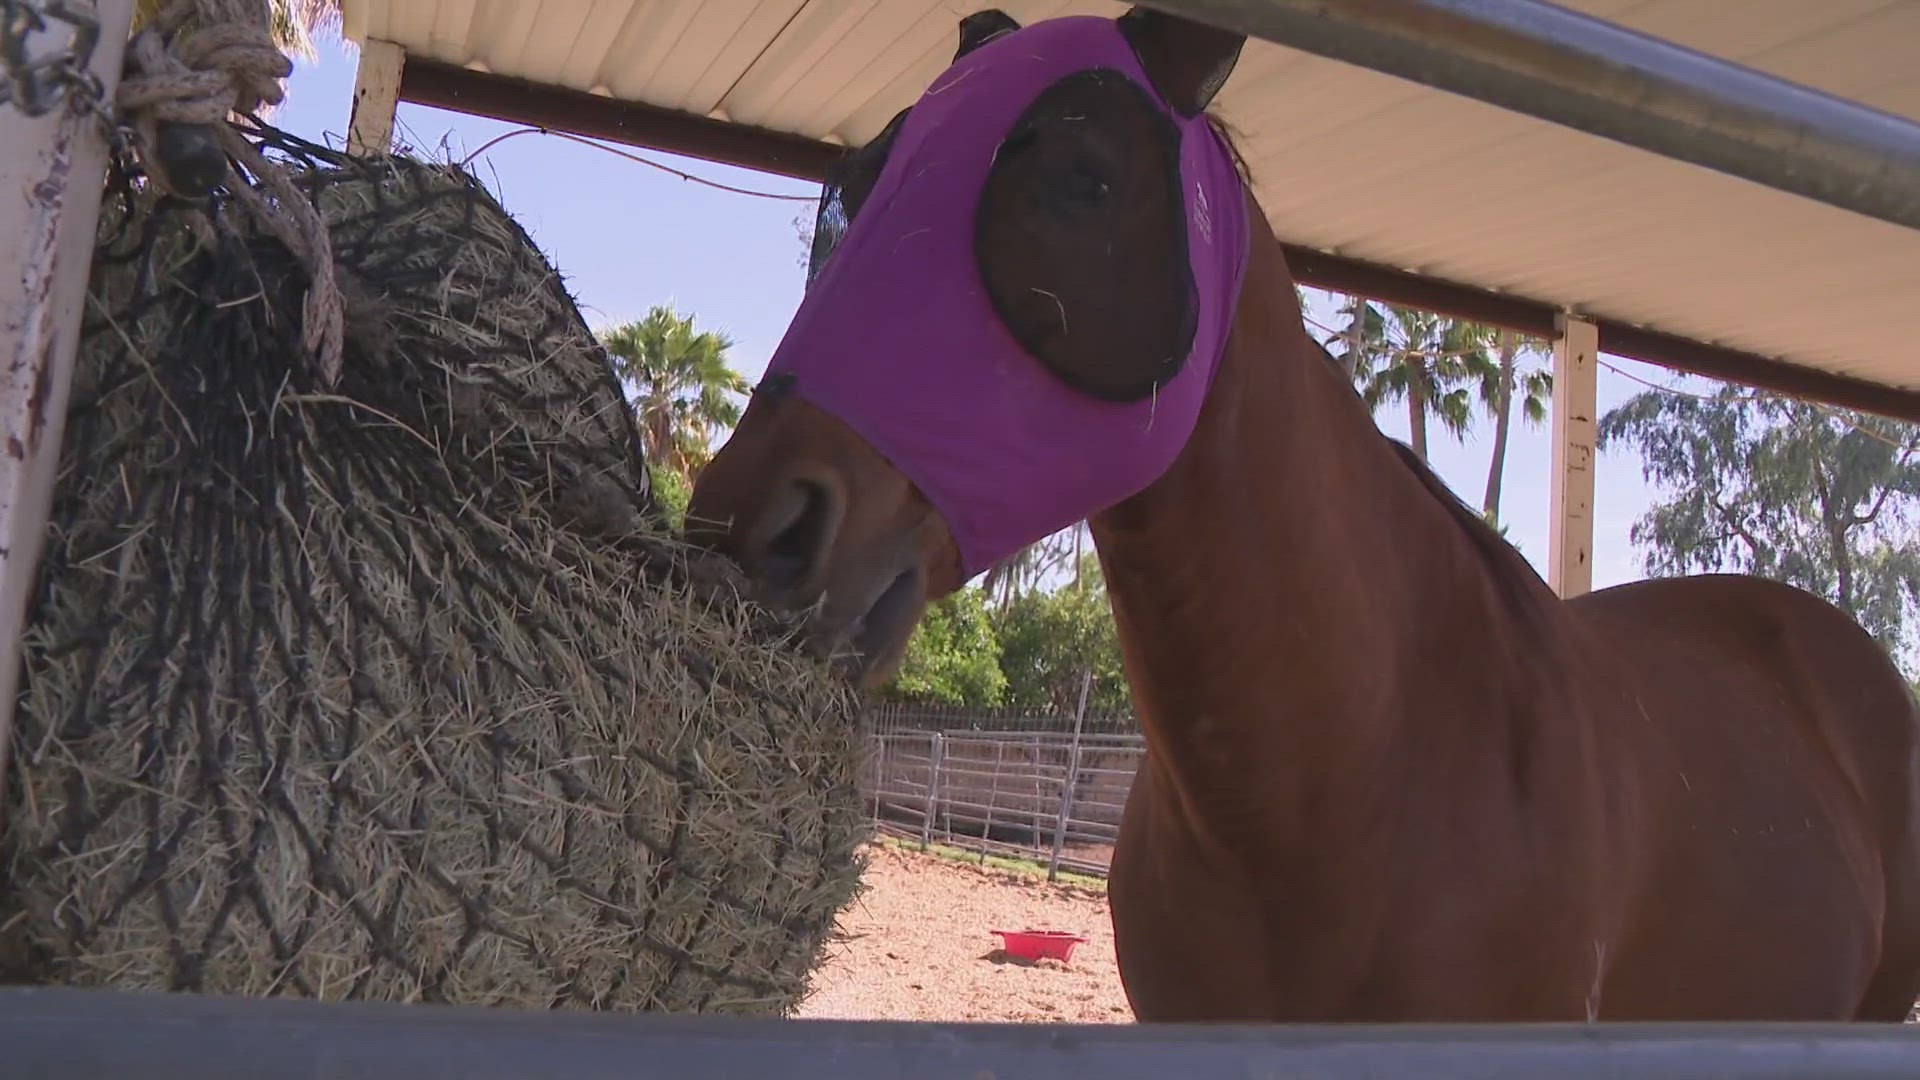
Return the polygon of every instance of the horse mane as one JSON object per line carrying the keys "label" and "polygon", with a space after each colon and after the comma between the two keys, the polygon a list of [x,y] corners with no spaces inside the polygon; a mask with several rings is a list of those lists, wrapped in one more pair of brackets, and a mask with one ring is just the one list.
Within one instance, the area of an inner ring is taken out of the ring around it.
{"label": "horse mane", "polygon": [[1405,443],[1382,433],[1381,437],[1389,444],[1403,464],[1430,494],[1444,506],[1487,561],[1495,576],[1507,581],[1524,581],[1538,578],[1538,573],[1522,553],[1501,535],[1495,527],[1462,499]]}
{"label": "horse mane", "polygon": [[[1439,502],[1462,529],[1509,600],[1525,610],[1536,610],[1538,593],[1531,586],[1540,576],[1521,552],[1500,534],[1486,518],[1460,498],[1408,445],[1374,429],[1392,448],[1401,462],[1428,493]],[[1208,124],[1229,151],[1241,181],[1251,189],[1254,182],[1232,126],[1215,112],[1205,113]],[[1348,388],[1358,395],[1358,391],[1345,376],[1345,369],[1325,345],[1303,330],[1303,334],[1320,352],[1329,365],[1341,371]]]}
{"label": "horse mane", "polygon": [[1209,126],[1230,153],[1237,173],[1245,185],[1251,189],[1253,183],[1250,168],[1247,164],[1238,144],[1237,134],[1231,126],[1215,112],[1207,111],[1205,116]]}
{"label": "horse mane", "polygon": [[[1521,552],[1500,534],[1486,518],[1460,498],[1410,446],[1379,431],[1374,432],[1391,447],[1398,459],[1428,493],[1445,508],[1483,559],[1491,576],[1498,582],[1510,601],[1529,611],[1537,604],[1537,593],[1529,584],[1539,579],[1539,574]],[[1323,343],[1303,332],[1303,336],[1317,348],[1329,365],[1341,371],[1345,383],[1345,371]],[[1346,383],[1357,396],[1359,390]]]}

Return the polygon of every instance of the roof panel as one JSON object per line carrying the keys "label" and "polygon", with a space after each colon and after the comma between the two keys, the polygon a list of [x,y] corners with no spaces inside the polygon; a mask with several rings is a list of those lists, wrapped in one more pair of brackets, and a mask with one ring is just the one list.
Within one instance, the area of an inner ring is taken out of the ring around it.
{"label": "roof panel", "polygon": [[476,10],[478,0],[439,0],[434,18],[432,36],[436,48],[446,50],[450,56],[464,55],[470,46],[472,23]]}
{"label": "roof panel", "polygon": [[[485,18],[476,19],[475,34],[485,34],[471,43],[469,60],[478,62],[489,71],[526,78],[526,66],[521,62],[531,30],[538,23],[549,21],[553,17],[552,6],[539,0],[483,0]],[[452,62],[461,62],[454,55],[428,51],[427,55]],[[380,4],[403,5],[411,0],[372,0]],[[422,52],[412,41],[399,41],[411,52]]]}
{"label": "roof panel", "polygon": [[[729,39],[751,23],[758,10],[771,6],[751,0],[720,0],[716,3],[693,0],[654,0],[640,4],[609,53],[608,69],[601,78],[617,95],[639,98],[665,107],[688,110],[691,86]],[[757,49],[740,60],[729,78],[737,78],[757,53]],[[776,15],[798,8],[797,2],[773,6]],[[703,115],[712,109],[711,104],[693,111]]]}
{"label": "roof panel", "polygon": [[397,40],[404,42],[425,41],[432,47],[438,47],[434,41],[433,29],[438,11],[445,0],[408,0],[408,2],[391,4],[387,19],[388,32]]}
{"label": "roof panel", "polygon": [[[863,84],[857,92],[833,107],[823,109],[820,122],[828,124],[835,137],[855,146],[877,135],[900,109],[909,104],[950,61],[956,46],[955,17],[949,8],[931,5],[930,18],[921,20],[922,33],[929,22],[937,31],[910,57],[904,56],[894,75],[882,85]],[[1023,24],[1071,14],[1103,14],[1111,16],[1125,10],[1124,5],[1100,0],[1011,0],[998,6]]]}
{"label": "roof panel", "polygon": [[594,90],[601,87],[603,70],[613,55],[612,51],[635,8],[643,5],[641,0],[593,0],[582,16],[571,46],[561,62],[564,84],[582,89]]}
{"label": "roof panel", "polygon": [[702,116],[715,111],[751,65],[757,61],[798,15],[806,0],[761,0],[750,5],[750,11],[734,23],[724,37],[702,49],[690,49],[676,59],[685,65],[686,75],[671,65],[659,68],[661,82],[683,88],[665,91],[662,101],[679,100],[681,108]]}
{"label": "roof panel", "polygon": [[[1219,103],[1254,171],[1257,195],[1280,237],[1291,242],[1568,306],[1673,333],[1899,384],[1920,387],[1920,352],[1909,348],[1908,312],[1920,287],[1920,234],[1382,74],[1254,40]],[[602,84],[617,97],[853,144],[874,136],[950,59],[959,9],[936,0],[344,0],[349,31],[397,41],[411,51],[458,63],[477,58],[494,72],[584,89]],[[1920,120],[1920,72],[1911,61],[1920,35],[1920,0],[1562,0],[1571,8]],[[1124,5],[1103,0],[1009,0],[1002,7],[1024,23],[1069,12],[1117,15]]]}
{"label": "roof panel", "polygon": [[568,60],[574,53],[576,46],[586,34],[597,0],[539,0],[540,14],[528,30],[513,74],[537,82],[583,90],[589,89],[590,84],[582,84],[592,74],[568,67]]}
{"label": "roof panel", "polygon": [[803,131],[817,136],[829,131],[825,101],[859,72],[883,60],[894,44],[926,16],[934,5],[926,0],[866,0],[858,3],[847,0],[837,4],[809,3],[760,62],[754,65],[725,98],[721,106],[736,119],[782,130]]}

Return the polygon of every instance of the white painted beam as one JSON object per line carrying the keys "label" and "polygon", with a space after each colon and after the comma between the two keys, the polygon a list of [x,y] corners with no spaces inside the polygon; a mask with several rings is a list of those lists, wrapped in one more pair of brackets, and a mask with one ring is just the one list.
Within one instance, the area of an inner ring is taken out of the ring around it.
{"label": "white painted beam", "polygon": [[[0,767],[4,765],[19,677],[21,633],[44,545],[96,235],[108,153],[106,134],[96,112],[76,106],[71,97],[39,116],[30,116],[15,103],[0,104],[0,265]],[[72,5],[98,18],[99,34],[88,65],[108,103],[118,87],[135,0],[102,0],[96,5]],[[30,49],[59,48],[64,40],[52,34],[30,42]]]}
{"label": "white painted beam", "polygon": [[1598,330],[1594,322],[1563,315],[1558,321],[1559,329],[1553,353],[1553,389],[1549,585],[1564,599],[1592,591],[1593,503],[1595,486]]}
{"label": "white painted beam", "polygon": [[401,77],[405,62],[405,49],[400,45],[380,39],[367,39],[360,50],[347,147],[349,153],[363,156],[389,153],[400,92]]}

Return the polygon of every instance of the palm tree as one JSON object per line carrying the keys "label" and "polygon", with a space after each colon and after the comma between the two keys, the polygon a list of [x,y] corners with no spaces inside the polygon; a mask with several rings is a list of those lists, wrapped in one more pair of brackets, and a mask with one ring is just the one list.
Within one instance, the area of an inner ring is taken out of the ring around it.
{"label": "palm tree", "polygon": [[1350,296],[1338,312],[1347,317],[1347,323],[1337,334],[1333,344],[1339,345],[1339,351],[1334,354],[1350,380],[1358,381],[1358,372],[1364,356],[1384,351],[1386,328],[1382,314],[1364,298]]}
{"label": "palm tree", "polygon": [[1537,425],[1545,420],[1552,391],[1552,376],[1549,369],[1537,365],[1522,374],[1517,371],[1518,357],[1533,350],[1531,341],[1523,343],[1516,332],[1502,329],[1497,336],[1498,367],[1491,380],[1482,389],[1482,400],[1495,419],[1496,428],[1482,512],[1490,522],[1497,523],[1511,420],[1514,390],[1520,391],[1522,417],[1530,425]]}
{"label": "palm tree", "polygon": [[695,330],[692,317],[680,315],[667,306],[655,305],[641,320],[620,325],[599,335],[614,359],[617,375],[635,385],[634,406],[652,463],[670,469],[689,482],[711,455],[712,437],[737,423],[742,409],[733,396],[750,392],[746,378],[729,366],[727,354],[734,342],[720,332]]}
{"label": "palm tree", "polygon": [[1340,335],[1344,352],[1337,358],[1350,370],[1366,403],[1373,409],[1402,400],[1408,407],[1411,447],[1422,462],[1428,459],[1428,421],[1430,417],[1458,438],[1472,423],[1474,404],[1469,388],[1485,389],[1497,383],[1497,366],[1487,352],[1494,331],[1487,327],[1400,305],[1375,305],[1355,297],[1342,310],[1349,322]]}

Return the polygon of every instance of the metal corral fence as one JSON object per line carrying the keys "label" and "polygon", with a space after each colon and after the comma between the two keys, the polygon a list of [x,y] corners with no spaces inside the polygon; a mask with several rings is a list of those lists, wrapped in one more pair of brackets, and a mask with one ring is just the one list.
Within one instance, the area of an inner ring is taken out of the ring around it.
{"label": "metal corral fence", "polygon": [[1140,734],[1056,730],[1055,725],[1003,730],[940,729],[900,726],[897,712],[872,718],[863,780],[876,822],[882,829],[929,844],[939,842],[980,852],[1036,857],[1055,878],[1060,870],[1105,877],[1129,789],[1145,747]]}
{"label": "metal corral fence", "polygon": [[[1056,711],[1009,708],[983,709],[887,702],[870,706],[866,722],[876,730],[919,729],[947,732],[1050,732],[1068,736],[1074,730],[1075,716],[1071,710]],[[1138,735],[1140,730],[1137,720],[1131,716],[1111,716],[1088,714],[1081,718],[1081,731],[1089,734]]]}

